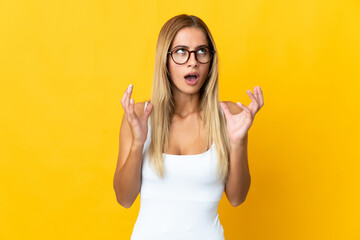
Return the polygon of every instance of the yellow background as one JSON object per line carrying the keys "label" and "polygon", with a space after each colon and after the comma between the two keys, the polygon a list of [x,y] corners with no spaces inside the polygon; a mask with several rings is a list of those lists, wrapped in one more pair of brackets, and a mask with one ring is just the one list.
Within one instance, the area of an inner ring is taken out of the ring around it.
{"label": "yellow background", "polygon": [[181,13],[194,14],[203,19],[209,27],[217,44],[220,61],[220,100],[239,101],[247,105],[251,102],[245,91],[260,85],[263,91],[265,104],[256,117],[249,133],[249,160],[252,182],[246,201],[236,208],[232,207],[224,195],[218,208],[226,239],[232,240],[251,239],[360,239],[359,115],[360,45],[360,1],[304,0],[191,1],[171,2],[166,0],[152,1],[126,1],[84,0],[66,1],[32,0],[26,1],[0,1],[1,156],[0,165],[0,239],[129,239],[139,210],[139,197],[129,210],[117,204],[112,182],[117,160],[119,128],[123,113],[120,101],[125,90],[131,82],[134,86],[133,98],[138,102],[150,98],[152,83],[156,41],[161,27],[169,18]]}

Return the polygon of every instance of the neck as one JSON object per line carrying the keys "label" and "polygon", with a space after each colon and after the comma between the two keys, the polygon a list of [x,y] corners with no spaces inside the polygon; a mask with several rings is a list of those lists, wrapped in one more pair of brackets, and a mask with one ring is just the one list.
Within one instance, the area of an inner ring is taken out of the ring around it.
{"label": "neck", "polygon": [[174,103],[175,107],[174,114],[181,116],[183,118],[190,114],[199,112],[199,92],[197,92],[193,94],[186,94],[179,92],[175,91],[173,95],[174,99]]}

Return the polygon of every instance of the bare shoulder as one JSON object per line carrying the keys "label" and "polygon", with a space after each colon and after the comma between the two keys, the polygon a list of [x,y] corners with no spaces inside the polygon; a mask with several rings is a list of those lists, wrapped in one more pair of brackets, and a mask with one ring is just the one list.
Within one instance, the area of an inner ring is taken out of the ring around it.
{"label": "bare shoulder", "polygon": [[145,104],[147,102],[149,102],[149,99],[148,101],[140,102],[135,103],[134,109],[136,114],[138,114],[136,115],[140,117],[142,116],[144,112]]}
{"label": "bare shoulder", "polygon": [[234,114],[238,114],[243,111],[237,104],[231,101],[221,101],[225,103],[229,110],[231,114],[236,115]]}

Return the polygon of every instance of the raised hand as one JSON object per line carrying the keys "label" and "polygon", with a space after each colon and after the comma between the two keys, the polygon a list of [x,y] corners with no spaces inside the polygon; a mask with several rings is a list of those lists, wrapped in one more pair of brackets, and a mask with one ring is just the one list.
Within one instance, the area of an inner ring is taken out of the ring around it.
{"label": "raised hand", "polygon": [[244,141],[251,126],[254,120],[255,115],[261,108],[264,104],[263,94],[261,90],[260,86],[256,86],[254,89],[255,96],[250,90],[247,90],[247,94],[252,100],[248,107],[238,102],[237,105],[244,110],[238,114],[234,115],[231,114],[226,104],[221,101],[220,104],[222,108],[226,118],[228,134],[231,144],[237,145]]}
{"label": "raised hand", "polygon": [[148,127],[148,117],[150,114],[152,110],[153,105],[150,103],[148,103],[143,115],[140,117],[137,115],[134,109],[135,103],[133,99],[131,99],[131,95],[133,90],[133,86],[131,83],[125,92],[121,100],[121,103],[123,108],[125,112],[126,117],[131,129],[132,137],[132,144],[141,145],[145,143],[147,137]]}

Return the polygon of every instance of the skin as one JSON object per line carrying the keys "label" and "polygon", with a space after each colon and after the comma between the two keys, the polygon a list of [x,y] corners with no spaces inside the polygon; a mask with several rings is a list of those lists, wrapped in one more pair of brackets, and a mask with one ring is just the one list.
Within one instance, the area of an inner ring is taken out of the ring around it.
{"label": "skin", "polygon": [[[201,64],[195,59],[195,54],[192,53],[188,61],[182,65],[177,65],[169,56],[168,66],[173,87],[173,93],[175,105],[175,110],[170,128],[168,154],[183,155],[203,154],[205,146],[205,132],[204,125],[200,118],[199,105],[199,91],[205,82],[211,63]],[[147,135],[147,120],[152,110],[152,106],[150,102],[144,112],[144,102],[134,103],[131,98],[133,88],[131,84],[123,95],[121,103],[125,112],[120,131],[118,162],[114,179],[114,187],[119,203],[125,207],[130,207],[137,196],[141,183],[141,154]],[[221,101],[220,105],[224,112],[227,124],[227,129],[230,142],[230,173],[225,185],[225,193],[232,206],[237,206],[245,201],[250,185],[250,176],[247,152],[248,132],[253,123],[255,116],[264,104],[263,95],[260,86],[256,86],[253,93],[248,89],[247,94],[252,102],[247,106],[229,101]],[[186,45],[190,51],[201,45],[208,45],[206,34],[196,27],[188,27],[180,30],[176,35],[170,48],[171,50],[178,45]],[[191,86],[186,83],[184,77],[188,72],[199,72],[199,82],[195,85]]]}
{"label": "skin", "polygon": [[[195,53],[191,53],[190,59],[185,64],[181,65],[176,64],[169,56],[168,59],[168,66],[171,80],[174,85],[172,89],[175,102],[175,114],[182,118],[186,118],[188,115],[198,111],[199,99],[199,92],[205,81],[209,71],[210,66],[210,62],[205,64],[200,64],[195,57]],[[201,29],[193,27],[188,27],[180,30],[175,37],[170,47],[171,50],[180,45],[187,46],[190,51],[195,49],[197,47],[203,45],[209,46],[206,36]],[[184,76],[191,72],[195,72],[199,73],[199,80],[196,85],[192,86],[188,85],[185,81]]]}
{"label": "skin", "polygon": [[[210,66],[210,62],[205,64],[200,64],[195,57],[195,53],[191,53],[189,60],[185,64],[181,65],[176,64],[169,56],[168,59],[168,65],[170,76],[173,85],[172,90],[174,98],[175,110],[170,128],[169,142],[167,154],[184,155],[198,154],[205,151],[205,132],[204,125],[200,119],[199,104],[199,92],[205,81],[209,71]],[[195,50],[197,46],[205,45],[209,46],[206,36],[202,30],[194,27],[188,27],[180,30],[175,37],[170,47],[171,50],[180,45],[187,46],[190,51]],[[195,72],[199,73],[199,80],[196,85],[188,85],[185,81],[184,75],[191,72]]]}

